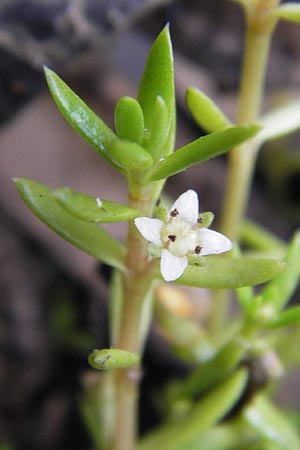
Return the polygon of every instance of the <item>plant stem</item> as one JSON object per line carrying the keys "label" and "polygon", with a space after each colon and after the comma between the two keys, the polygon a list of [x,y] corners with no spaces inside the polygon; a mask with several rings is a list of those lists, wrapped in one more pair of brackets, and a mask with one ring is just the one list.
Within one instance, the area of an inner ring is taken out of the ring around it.
{"label": "plant stem", "polygon": [[[263,95],[263,90],[273,27],[263,21],[263,16],[278,4],[280,0],[260,0],[254,9],[248,16],[244,57],[239,99],[239,105],[237,119],[237,124],[252,123],[257,121],[260,112]],[[241,222],[244,216],[251,186],[256,153],[252,151],[248,142],[232,150],[229,155],[228,183],[225,195],[221,225],[222,232],[234,241],[238,238]]]}
{"label": "plant stem", "polygon": [[[152,287],[151,272],[151,266],[148,261],[148,244],[131,221],[129,225],[127,243],[126,274],[123,278],[123,299],[119,332],[116,347],[129,351],[141,354],[144,346],[144,337],[148,333],[141,329],[141,323],[148,327],[150,323],[150,318],[144,322],[145,302],[149,301],[149,291]],[[112,448],[114,450],[134,450],[135,446],[137,421],[137,405],[140,368],[135,368],[134,370],[120,369],[115,371],[115,419]],[[154,186],[130,185],[129,206],[138,209],[146,216],[151,216],[153,207],[152,190]],[[147,308],[147,314],[151,316],[151,309]]]}

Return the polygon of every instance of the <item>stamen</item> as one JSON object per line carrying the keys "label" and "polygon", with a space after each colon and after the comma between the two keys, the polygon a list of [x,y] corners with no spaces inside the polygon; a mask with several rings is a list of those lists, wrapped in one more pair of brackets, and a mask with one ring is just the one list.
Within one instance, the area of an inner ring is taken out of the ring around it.
{"label": "stamen", "polygon": [[170,212],[170,216],[172,217],[176,217],[179,213],[177,209],[176,208]]}
{"label": "stamen", "polygon": [[201,223],[199,224],[203,223],[203,220],[200,216],[197,220],[197,223]]}
{"label": "stamen", "polygon": [[195,247],[195,254],[200,254],[200,253],[202,249],[202,247],[198,245],[198,246]]}
{"label": "stamen", "polygon": [[175,242],[176,238],[176,235],[168,235],[168,239],[169,238],[171,242]]}

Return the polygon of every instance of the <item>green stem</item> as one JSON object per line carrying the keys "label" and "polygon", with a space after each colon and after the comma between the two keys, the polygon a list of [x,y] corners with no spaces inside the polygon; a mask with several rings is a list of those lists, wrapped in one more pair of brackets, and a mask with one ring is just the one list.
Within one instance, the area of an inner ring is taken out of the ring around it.
{"label": "green stem", "polygon": [[[148,244],[135,227],[133,222],[129,222],[127,245],[128,251],[126,261],[127,273],[123,277],[123,298],[119,331],[116,343],[117,348],[141,354],[144,346],[144,338],[147,334],[147,330],[141,330],[141,323],[148,327],[151,319],[144,317],[145,309],[150,316],[152,308],[145,308],[145,302],[149,301],[149,292],[152,288],[152,266],[148,260]],[[122,369],[115,371],[115,419],[112,448],[114,450],[134,450],[136,438],[138,389],[140,368],[135,368],[134,370]],[[129,206],[138,209],[146,216],[151,216],[153,208],[152,185],[130,185]]]}

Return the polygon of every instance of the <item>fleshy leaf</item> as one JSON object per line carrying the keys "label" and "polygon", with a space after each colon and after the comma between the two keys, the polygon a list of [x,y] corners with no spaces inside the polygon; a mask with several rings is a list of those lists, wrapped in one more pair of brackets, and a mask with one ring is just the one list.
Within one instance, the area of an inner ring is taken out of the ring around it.
{"label": "fleshy leaf", "polygon": [[150,50],[142,78],[140,84],[138,95],[138,100],[143,110],[146,130],[151,134],[156,132],[152,128],[156,122],[154,119],[157,97],[160,96],[164,101],[167,107],[169,128],[168,136],[162,150],[163,154],[168,154],[173,150],[175,135],[175,121],[176,117],[175,102],[174,75],[172,46],[169,33],[168,24],[159,35],[152,46]]}
{"label": "fleshy leaf", "polygon": [[148,169],[152,166],[153,162],[151,155],[140,145],[136,143],[123,140],[117,140],[112,142],[109,146],[109,154],[112,161],[118,166],[130,172],[139,170],[143,171]]}
{"label": "fleshy leaf", "polygon": [[27,205],[38,218],[63,238],[71,243],[83,251],[105,263],[114,267],[124,269],[123,262],[125,251],[123,246],[111,235],[107,231],[93,223],[87,223],[72,216],[66,212],[52,196],[52,191],[46,186],[32,180],[23,178],[14,179],[17,188],[22,198]]}
{"label": "fleshy leaf", "polygon": [[271,12],[268,16],[273,18],[276,19],[280,19],[293,22],[300,22],[300,6],[298,3],[294,2],[290,2],[279,6],[271,11]]}
{"label": "fleshy leaf", "polygon": [[140,362],[140,355],[127,351],[115,348],[108,348],[110,349],[93,350],[93,352],[89,355],[88,360],[89,364],[95,369],[101,370],[105,370],[131,367],[138,366]]}
{"label": "fleshy leaf", "polygon": [[152,180],[157,180],[169,177],[185,170],[191,166],[205,161],[228,151],[233,147],[254,136],[259,131],[260,127],[256,125],[243,125],[241,126],[231,127],[224,130],[218,131],[199,138],[183,147],[177,150],[172,154],[168,156],[162,161],[161,161],[153,171],[151,177]]}
{"label": "fleshy leaf", "polygon": [[153,432],[144,438],[138,447],[138,450],[150,450],[162,448],[162,442],[164,450],[181,450],[189,448],[189,444],[195,440],[199,434],[209,429],[221,419],[230,410],[240,397],[246,385],[248,377],[248,373],[246,369],[240,369],[212,391],[195,404],[185,418],[180,421],[180,426],[178,422],[171,423]]}
{"label": "fleshy leaf", "polygon": [[260,145],[266,141],[271,139],[275,139],[284,135],[291,133],[299,128],[300,128],[300,101],[295,101],[269,112],[262,116],[259,122],[262,127],[261,131],[257,135],[255,139],[259,142]]}
{"label": "fleshy leaf", "polygon": [[285,262],[279,260],[266,258],[233,258],[218,256],[210,256],[205,258],[205,262],[204,266],[198,267],[192,266],[188,266],[182,276],[176,280],[176,283],[196,287],[223,289],[234,289],[240,287],[255,285],[268,281],[278,275],[287,267]]}
{"label": "fleshy leaf", "polygon": [[141,142],[144,135],[144,121],[143,112],[140,105],[137,100],[131,97],[125,97],[121,98],[118,102],[115,109],[115,125],[117,133],[119,138],[122,139],[134,142],[139,143]]}
{"label": "fleshy leaf", "polygon": [[283,450],[300,450],[300,442],[299,437],[289,421],[287,419],[265,396],[261,395],[255,398],[248,407],[245,408],[242,414],[245,421],[255,432],[256,436],[269,441]]}
{"label": "fleshy leaf", "polygon": [[49,88],[54,100],[62,114],[73,128],[100,154],[108,160],[107,149],[108,144],[117,139],[115,134],[66,84],[60,77],[51,70],[45,67],[45,74]]}
{"label": "fleshy leaf", "polygon": [[151,129],[154,131],[150,134],[149,141],[147,147],[148,150],[152,156],[154,161],[156,161],[162,156],[161,151],[165,143],[168,136],[169,129],[170,123],[168,116],[168,112],[166,104],[163,98],[159,96],[157,96],[153,114]]}
{"label": "fleshy leaf", "polygon": [[206,131],[209,132],[213,132],[221,130],[232,124],[227,117],[223,113],[213,101],[200,90],[193,87],[188,87],[186,95],[186,99],[187,105],[190,111],[192,116],[198,125]]}
{"label": "fleshy leaf", "polygon": [[[288,247],[285,260],[288,264],[286,270],[268,284],[261,293],[265,305],[268,303],[278,311],[283,308],[288,301],[289,301],[295,290],[299,281],[300,271],[300,232],[297,232]],[[277,295],[274,299],[274,291],[278,292]]]}
{"label": "fleshy leaf", "polygon": [[288,309],[282,312],[278,317],[278,318],[273,321],[269,324],[269,326],[274,327],[284,327],[296,325],[299,326],[300,324],[300,306],[296,306]]}
{"label": "fleshy leaf", "polygon": [[135,218],[142,214],[138,211],[116,202],[96,199],[94,197],[81,193],[69,188],[60,188],[53,192],[54,197],[58,200],[62,207],[70,214],[78,218],[89,222],[102,223],[125,221]]}

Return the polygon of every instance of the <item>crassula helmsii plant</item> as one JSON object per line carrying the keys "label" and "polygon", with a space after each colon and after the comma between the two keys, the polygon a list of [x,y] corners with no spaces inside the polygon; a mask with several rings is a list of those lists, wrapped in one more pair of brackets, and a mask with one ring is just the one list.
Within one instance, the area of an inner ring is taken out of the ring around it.
{"label": "crassula helmsii plant", "polygon": [[[97,449],[124,450],[148,450],[161,448],[165,450],[300,449],[299,436],[287,413],[278,409],[272,399],[272,391],[265,389],[291,365],[300,363],[296,343],[299,338],[300,307],[287,305],[297,286],[300,267],[300,239],[297,233],[288,245],[255,224],[243,221],[257,152],[265,141],[300,128],[300,101],[294,102],[260,117],[265,72],[272,33],[279,19],[300,21],[300,7],[294,3],[279,5],[279,0],[238,0],[246,14],[246,43],[236,126],[232,123],[213,101],[197,88],[191,86],[187,91],[187,105],[194,119],[208,134],[175,150],[175,127],[176,121],[172,49],[168,25],[163,29],[151,48],[136,98],[122,97],[115,107],[115,131],[108,127],[51,69],[45,69],[49,89],[60,111],[73,128],[89,143],[94,150],[126,178],[128,185],[128,205],[101,198],[101,183],[98,199],[68,188],[51,189],[33,180],[17,178],[15,182],[20,195],[36,216],[66,240],[113,269],[109,302],[110,348],[92,351],[88,358],[90,366],[101,371],[95,382],[86,385],[81,405],[82,413]],[[138,413],[137,404],[143,350],[154,311],[156,319],[176,354],[194,368],[188,377],[169,385],[163,394],[165,423],[138,441],[137,436]],[[229,151],[228,175],[221,226],[219,232],[209,229],[214,213],[199,212],[198,193],[191,187],[172,204],[165,204],[162,190],[168,178],[206,160]],[[183,285],[211,289],[211,312],[205,329],[192,320],[159,302],[160,288],[170,281]],[[100,224],[128,220],[128,232],[125,242],[120,242]],[[238,317],[230,318],[226,312],[232,299],[227,294],[233,288],[241,309]],[[254,257],[243,256],[237,244],[240,236],[250,243],[258,255]],[[266,282],[257,292],[252,286]]]}

